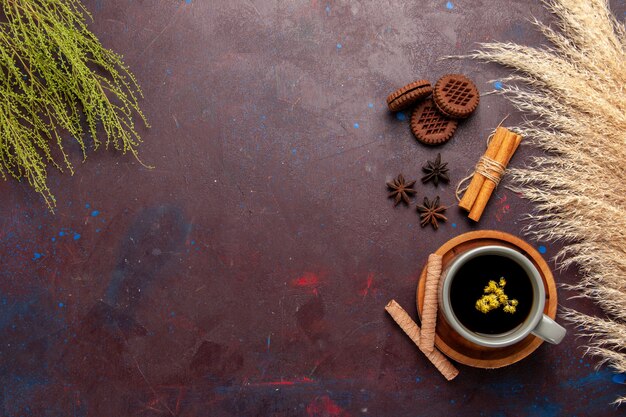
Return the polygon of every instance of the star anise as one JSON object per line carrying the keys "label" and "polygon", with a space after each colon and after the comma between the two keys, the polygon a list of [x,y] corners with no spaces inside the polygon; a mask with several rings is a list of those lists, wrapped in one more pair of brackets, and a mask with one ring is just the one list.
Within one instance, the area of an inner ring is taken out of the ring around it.
{"label": "star anise", "polygon": [[422,206],[418,205],[417,210],[420,214],[421,223],[421,227],[425,227],[428,223],[432,224],[433,228],[437,230],[439,226],[438,221],[447,221],[446,215],[441,214],[446,211],[446,207],[440,205],[440,199],[438,195],[431,204],[427,197],[424,198],[424,202]]}
{"label": "star anise", "polygon": [[432,180],[437,187],[440,181],[448,183],[450,180],[448,174],[447,162],[442,164],[441,160],[441,156],[439,152],[437,156],[434,161],[427,161],[427,164],[422,167],[422,170],[427,174],[420,180],[424,183]]}
{"label": "star anise", "polygon": [[389,198],[394,198],[394,206],[397,206],[402,200],[405,204],[410,205],[409,195],[412,195],[416,193],[416,191],[412,189],[416,181],[407,182],[402,174],[400,174],[391,182],[387,182],[387,185],[391,191],[389,194]]}

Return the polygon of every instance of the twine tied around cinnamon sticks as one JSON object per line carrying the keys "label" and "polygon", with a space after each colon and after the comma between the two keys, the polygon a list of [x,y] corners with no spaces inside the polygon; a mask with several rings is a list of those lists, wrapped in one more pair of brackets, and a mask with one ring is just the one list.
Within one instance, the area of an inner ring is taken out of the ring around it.
{"label": "twine tied around cinnamon sticks", "polygon": [[442,256],[435,254],[430,254],[427,265],[426,288],[422,318],[422,329],[414,322],[408,314],[395,300],[391,300],[385,308],[386,310],[400,327],[419,348],[446,379],[451,380],[455,378],[459,372],[453,364],[434,346],[437,311],[437,294],[442,265]]}
{"label": "twine tied around cinnamon sticks", "polygon": [[[504,173],[509,162],[522,140],[521,136],[503,127],[498,126],[495,131],[485,153],[478,162],[473,173],[469,176],[460,181],[457,187],[456,194],[459,201],[459,207],[469,212],[468,217],[475,221],[479,221],[490,198],[494,190],[499,183]],[[469,186],[463,190],[462,185],[471,178]],[[463,198],[458,197],[463,192]]]}
{"label": "twine tied around cinnamon sticks", "polygon": [[[504,165],[500,163],[496,160],[492,159],[485,155],[483,155],[479,160],[475,168],[474,173],[478,173],[494,183],[497,187],[506,169]],[[467,178],[471,179],[474,174],[473,174]]]}

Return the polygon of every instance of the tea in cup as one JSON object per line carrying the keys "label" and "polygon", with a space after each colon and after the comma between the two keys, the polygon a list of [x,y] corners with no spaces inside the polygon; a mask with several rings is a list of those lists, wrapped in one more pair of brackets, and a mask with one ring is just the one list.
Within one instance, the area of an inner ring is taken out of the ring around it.
{"label": "tea in cup", "polygon": [[559,344],[567,331],[544,313],[546,291],[540,272],[531,261],[518,251],[507,247],[494,245],[470,249],[455,258],[441,275],[439,291],[439,305],[446,320],[455,331],[469,341],[482,346],[496,348],[513,345],[532,334],[552,344]]}

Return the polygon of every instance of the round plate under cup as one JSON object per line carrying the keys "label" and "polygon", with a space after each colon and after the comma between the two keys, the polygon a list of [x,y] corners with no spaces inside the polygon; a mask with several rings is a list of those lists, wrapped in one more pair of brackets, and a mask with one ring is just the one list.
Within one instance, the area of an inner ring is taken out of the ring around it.
{"label": "round plate under cup", "polygon": [[[470,366],[489,369],[498,368],[513,364],[528,356],[540,346],[543,342],[540,338],[530,335],[514,345],[501,348],[491,348],[478,345],[463,338],[451,328],[440,310],[438,311],[435,344],[438,349],[444,354],[457,362]],[[515,236],[499,231],[484,230],[465,233],[453,238],[434,252],[442,256],[442,270],[445,270],[448,265],[454,258],[467,250],[482,246],[497,245],[512,248],[525,255],[538,269],[542,278],[546,291],[546,299],[544,313],[553,319],[556,317],[557,303],[557,296],[556,285],[551,271],[544,259],[532,246]],[[418,285],[416,298],[419,316],[421,320],[424,298],[426,275],[426,266],[422,271]]]}

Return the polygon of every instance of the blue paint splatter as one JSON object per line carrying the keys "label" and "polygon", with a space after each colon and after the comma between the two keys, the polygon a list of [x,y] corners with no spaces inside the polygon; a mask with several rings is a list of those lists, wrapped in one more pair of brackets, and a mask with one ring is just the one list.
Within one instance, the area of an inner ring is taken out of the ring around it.
{"label": "blue paint splatter", "polygon": [[455,227],[456,229],[457,225],[456,223],[452,223],[451,225],[454,229]]}
{"label": "blue paint splatter", "polygon": [[43,254],[41,253],[35,252],[33,256],[33,260],[37,260],[41,258],[42,256],[43,258]]}
{"label": "blue paint splatter", "polygon": [[329,13],[330,15],[331,9],[330,5],[328,5],[327,3],[325,10],[328,16]]}
{"label": "blue paint splatter", "polygon": [[532,417],[557,417],[560,415],[561,407],[559,404],[550,403],[549,404],[545,398],[540,404],[535,403],[526,409],[527,416]]}
{"label": "blue paint splatter", "polygon": [[[0,309],[0,330],[3,334],[9,334],[8,329],[22,328],[10,342],[9,352],[16,358],[26,357],[31,358],[37,362],[37,366],[25,366],[22,360],[4,361],[2,365],[3,391],[3,415],[11,415],[30,416],[35,413],[31,409],[33,399],[49,386],[54,378],[51,373],[53,366],[51,361],[45,351],[33,350],[31,346],[42,346],[47,346],[51,343],[48,335],[56,335],[64,333],[68,330],[61,314],[50,314],[45,309],[46,302],[40,298],[44,293],[37,291],[23,300],[10,298],[7,303],[4,297],[0,298],[3,305]],[[30,323],[38,323],[32,327]],[[73,415],[81,417],[78,413]]]}
{"label": "blue paint splatter", "polygon": [[176,316],[176,314],[173,310],[172,312],[171,310],[170,315],[172,317]]}
{"label": "blue paint splatter", "polygon": [[341,43],[337,43],[336,47],[337,49],[341,49],[342,48],[342,44]]}
{"label": "blue paint splatter", "polygon": [[500,81],[495,81],[493,84],[495,89],[498,90],[502,90],[503,88],[503,83]]}
{"label": "blue paint splatter", "polygon": [[91,215],[92,217],[96,217],[101,213],[97,210],[95,210],[91,212]]}
{"label": "blue paint splatter", "polygon": [[52,237],[51,240],[53,242],[57,241],[56,240],[56,237]]}
{"label": "blue paint splatter", "polygon": [[617,384],[626,384],[626,373],[621,373],[623,374],[617,374],[612,377],[612,382],[616,383]]}
{"label": "blue paint splatter", "polygon": [[453,3],[449,1],[446,3],[446,7],[448,10],[452,10],[454,7]]}
{"label": "blue paint splatter", "polygon": [[195,245],[196,242],[194,241],[196,240],[192,240],[191,243],[191,245]]}
{"label": "blue paint splatter", "polygon": [[396,119],[400,121],[405,121],[406,119],[407,118],[405,113],[403,112],[397,112],[396,115]]}
{"label": "blue paint splatter", "polygon": [[97,230],[96,228],[96,233],[98,233],[102,230],[98,228]]}
{"label": "blue paint splatter", "polygon": [[375,107],[374,106],[374,104],[372,103],[368,103],[368,107],[371,108]]}
{"label": "blue paint splatter", "polygon": [[416,384],[417,383],[421,382],[422,379],[420,377],[416,377],[415,380]]}
{"label": "blue paint splatter", "polygon": [[65,234],[65,232],[61,231],[60,233],[59,231],[59,236],[63,237]]}
{"label": "blue paint splatter", "polygon": [[185,0],[186,4],[191,4],[192,2],[192,0]]}
{"label": "blue paint splatter", "polygon": [[604,383],[612,376],[612,372],[608,370],[602,370],[594,372],[582,377],[569,379],[562,384],[566,386],[575,389],[579,389]]}
{"label": "blue paint splatter", "polygon": [[64,303],[63,302],[59,302],[58,305],[59,308],[63,308],[64,307]]}
{"label": "blue paint splatter", "polygon": [[271,340],[271,335],[268,335],[267,338],[266,342],[267,344],[267,348],[268,352],[270,350]]}
{"label": "blue paint splatter", "polygon": [[291,153],[293,153],[291,154],[295,156],[297,154],[297,150],[296,148],[292,148]]}
{"label": "blue paint splatter", "polygon": [[359,124],[360,123],[354,123],[354,128],[357,129],[360,127]]}
{"label": "blue paint splatter", "polygon": [[90,208],[90,204],[88,203],[86,203],[85,206],[85,208],[89,209]]}
{"label": "blue paint splatter", "polygon": [[540,245],[538,248],[538,249],[541,254],[545,254],[547,252],[547,248],[543,245]]}
{"label": "blue paint splatter", "polygon": [[75,240],[79,240],[81,237],[82,236],[78,233],[74,233],[73,239]]}

